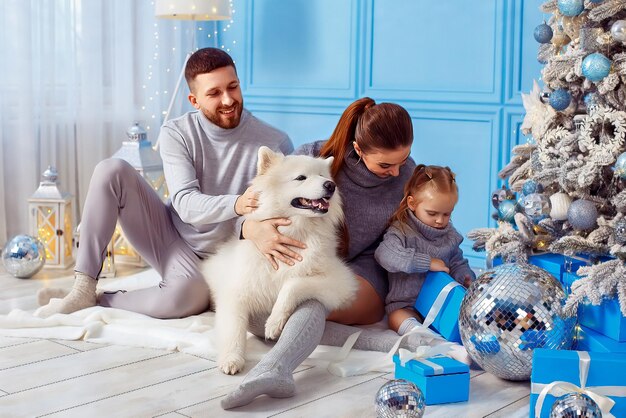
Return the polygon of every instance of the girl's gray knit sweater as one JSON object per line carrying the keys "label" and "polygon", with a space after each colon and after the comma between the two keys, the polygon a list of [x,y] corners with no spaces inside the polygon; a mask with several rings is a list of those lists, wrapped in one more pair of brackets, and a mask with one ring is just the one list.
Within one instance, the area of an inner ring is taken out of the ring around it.
{"label": "girl's gray knit sweater", "polygon": [[459,246],[464,239],[450,223],[444,228],[440,229],[431,227],[418,220],[413,213],[409,211],[408,223],[403,229],[397,221],[389,228],[375,253],[376,260],[389,272],[389,291],[386,301],[386,309],[387,313],[403,308],[412,308],[423,284],[430,267],[431,258],[437,258],[442,260],[450,270],[450,274],[458,283],[463,283],[466,275],[474,279],[475,275],[469,266],[468,262]]}
{"label": "girl's gray knit sweater", "polygon": [[[401,168],[399,176],[393,177],[381,178],[370,172],[353,150],[345,156],[343,167],[335,178],[342,200],[349,240],[347,263],[355,273],[366,279],[374,288],[384,302],[388,288],[387,274],[374,259],[374,253],[386,229],[390,218],[402,199],[404,185],[411,176],[416,163],[410,158]],[[313,143],[302,145],[293,153],[307,155],[318,156],[325,141],[318,141]]]}

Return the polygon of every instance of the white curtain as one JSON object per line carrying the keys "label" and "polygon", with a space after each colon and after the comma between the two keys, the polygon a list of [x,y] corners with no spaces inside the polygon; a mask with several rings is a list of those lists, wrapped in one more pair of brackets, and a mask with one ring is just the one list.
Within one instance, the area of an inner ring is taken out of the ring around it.
{"label": "white curtain", "polygon": [[[149,139],[154,143],[165,111],[195,30],[193,22],[155,19],[153,1],[146,0],[1,0],[0,8],[0,248],[12,235],[28,232],[27,200],[37,188],[43,171],[50,165],[57,167],[61,187],[73,195],[75,216],[77,223],[94,166],[114,153],[126,138],[125,131],[137,120],[148,132]],[[182,91],[171,116],[176,116],[186,109]]]}

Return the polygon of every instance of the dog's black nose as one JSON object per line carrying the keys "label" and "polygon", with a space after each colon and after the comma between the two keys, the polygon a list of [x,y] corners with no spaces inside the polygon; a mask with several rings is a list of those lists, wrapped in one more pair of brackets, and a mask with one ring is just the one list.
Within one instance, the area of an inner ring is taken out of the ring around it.
{"label": "dog's black nose", "polygon": [[336,184],[334,182],[330,181],[326,181],[323,185],[324,189],[329,193],[333,194],[336,188]]}

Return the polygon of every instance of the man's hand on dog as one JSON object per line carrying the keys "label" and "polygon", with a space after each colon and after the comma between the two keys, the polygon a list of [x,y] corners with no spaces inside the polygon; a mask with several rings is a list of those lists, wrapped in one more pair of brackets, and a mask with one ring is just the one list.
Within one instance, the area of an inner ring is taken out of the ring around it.
{"label": "man's hand on dog", "polygon": [[235,211],[239,216],[243,215],[248,214],[254,211],[258,206],[258,192],[254,191],[250,186],[244,193],[237,198],[235,205]]}
{"label": "man's hand on dog", "polygon": [[306,248],[306,244],[279,233],[277,227],[288,225],[292,222],[286,218],[274,218],[261,221],[257,221],[248,219],[244,223],[242,229],[243,237],[252,241],[261,252],[270,262],[276,271],[279,267],[277,261],[280,261],[288,265],[294,265],[296,261],[301,261],[303,258],[289,247],[295,247],[303,249]]}

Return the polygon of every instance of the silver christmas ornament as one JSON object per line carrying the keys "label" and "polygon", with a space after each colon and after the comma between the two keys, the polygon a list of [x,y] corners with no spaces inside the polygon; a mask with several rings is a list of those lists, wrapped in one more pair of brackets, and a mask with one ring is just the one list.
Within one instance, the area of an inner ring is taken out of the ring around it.
{"label": "silver christmas ornament", "polygon": [[375,403],[376,413],[378,418],[390,418],[394,417],[419,418],[423,416],[426,407],[424,396],[420,389],[413,383],[403,379],[397,379],[385,383],[378,391],[375,398]]}
{"label": "silver christmas ornament", "polygon": [[615,40],[619,42],[626,43],[626,20],[619,20],[615,22],[614,22],[610,30],[611,35]]}
{"label": "silver christmas ornament", "polygon": [[586,394],[574,392],[562,396],[556,399],[551,408],[549,418],[602,418],[602,412],[596,402]]}
{"label": "silver christmas ornament", "polygon": [[623,218],[615,222],[614,229],[614,236],[615,242],[621,245],[625,245],[626,243],[626,218]]}
{"label": "silver christmas ornament", "polygon": [[2,254],[3,263],[7,272],[12,275],[19,278],[29,278],[38,272],[43,266],[45,262],[46,256],[43,243],[37,238],[27,235],[17,235],[7,242]]}
{"label": "silver christmas ornament", "polygon": [[557,221],[563,221],[567,220],[568,216],[568,211],[572,201],[571,197],[567,194],[562,192],[558,192],[553,194],[549,197],[551,205],[550,218]]}
{"label": "silver christmas ornament", "polygon": [[596,226],[598,215],[597,209],[594,203],[590,201],[581,199],[572,202],[568,210],[568,221],[573,228],[580,231],[586,231],[592,229]]}
{"label": "silver christmas ornament", "polygon": [[562,286],[554,277],[544,270],[526,263],[510,263],[498,266],[483,273],[469,287],[461,305],[459,320],[459,328],[463,344],[471,357],[486,371],[506,380],[528,380],[531,374],[532,356],[534,348],[566,349],[571,346],[573,338],[573,329],[576,319],[565,315],[563,308],[565,301],[565,294]]}
{"label": "silver christmas ornament", "polygon": [[524,207],[524,211],[528,218],[535,223],[537,223],[543,219],[547,218],[549,216],[551,208],[550,201],[546,196],[540,193],[531,193],[524,197],[523,205]]}
{"label": "silver christmas ornament", "polygon": [[492,205],[497,209],[502,201],[506,200],[515,199],[515,194],[510,190],[504,186],[500,188],[493,192],[491,196],[492,201]]}

